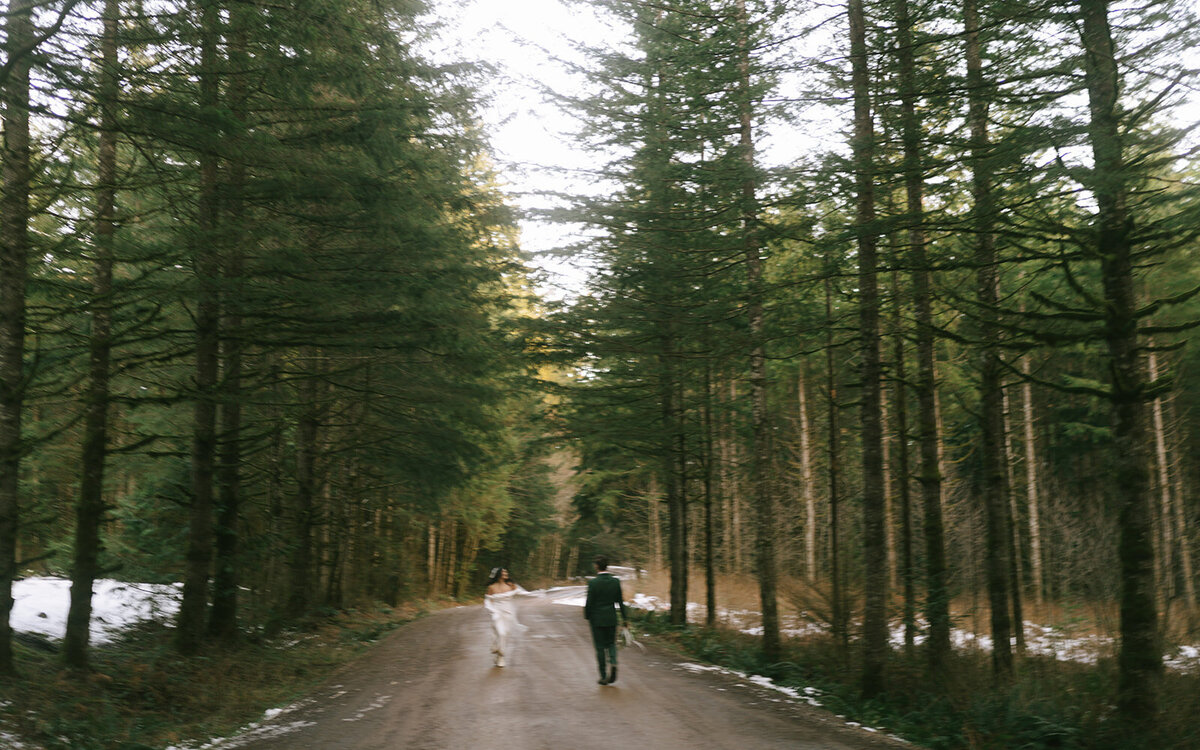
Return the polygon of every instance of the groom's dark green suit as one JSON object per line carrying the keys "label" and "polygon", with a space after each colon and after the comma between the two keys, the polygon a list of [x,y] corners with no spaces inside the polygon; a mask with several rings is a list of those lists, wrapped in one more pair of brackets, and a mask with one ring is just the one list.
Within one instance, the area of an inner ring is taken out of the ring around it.
{"label": "groom's dark green suit", "polygon": [[[602,684],[608,684],[616,680],[616,632],[618,622],[616,608],[619,607],[622,621],[627,621],[626,612],[619,580],[606,571],[601,570],[595,577],[588,581],[584,615],[590,625]],[[612,667],[611,672],[606,672],[606,656]]]}

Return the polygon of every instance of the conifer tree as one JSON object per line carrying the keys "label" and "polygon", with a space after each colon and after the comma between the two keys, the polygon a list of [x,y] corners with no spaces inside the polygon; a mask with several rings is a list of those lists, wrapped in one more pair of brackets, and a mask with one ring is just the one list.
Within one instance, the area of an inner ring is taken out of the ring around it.
{"label": "conifer tree", "polygon": [[209,634],[227,641],[235,639],[238,633],[239,537],[244,490],[242,465],[246,440],[243,424],[244,353],[248,343],[242,331],[243,320],[239,309],[244,302],[238,292],[244,287],[246,246],[252,238],[245,225],[247,218],[245,195],[248,172],[246,161],[250,156],[245,135],[249,94],[247,80],[250,73],[248,38],[254,18],[249,8],[239,3],[230,9],[228,44],[229,73],[225,99],[232,118],[241,128],[229,138],[231,154],[222,186],[222,226],[219,236],[223,248],[220,341],[221,372],[218,456],[212,603],[208,624]]}
{"label": "conifer tree", "polygon": [[751,392],[752,434],[751,475],[754,495],[756,572],[759,581],[763,634],[763,654],[770,662],[778,661],[782,655],[778,606],[778,563],[775,538],[778,510],[771,470],[771,423],[768,416],[766,349],[764,339],[764,287],[755,160],[753,93],[751,78],[751,28],[745,0],[738,0],[732,21],[738,26],[737,37],[739,148],[745,169],[741,200],[741,216],[747,278],[747,306],[749,346],[749,376]]}
{"label": "conifer tree", "polygon": [[15,671],[9,617],[12,606],[12,584],[17,572],[17,545],[20,514],[20,468],[26,449],[22,428],[26,384],[25,345],[27,265],[32,251],[30,233],[31,146],[30,125],[30,76],[37,39],[33,18],[35,3],[25,0],[16,0],[8,5],[5,15],[5,75],[0,81],[0,100],[3,104],[3,149],[0,166],[0,674],[11,674]]}
{"label": "conifer tree", "polygon": [[1100,262],[1104,305],[1104,335],[1110,361],[1110,396],[1113,419],[1113,477],[1120,509],[1120,554],[1121,568],[1119,680],[1118,706],[1122,716],[1133,723],[1153,721],[1159,709],[1159,682],[1162,671],[1162,650],[1159,638],[1153,567],[1153,520],[1150,481],[1149,435],[1145,407],[1148,385],[1140,358],[1142,347],[1139,331],[1141,306],[1136,287],[1134,218],[1130,212],[1131,173],[1122,128],[1121,74],[1107,0],[1080,0],[1078,10],[1089,109],[1088,136],[1094,166],[1088,185],[1096,199],[1095,246],[1088,248]]}
{"label": "conifer tree", "polygon": [[[610,204],[600,199],[585,207],[585,218],[603,227],[609,236],[599,248],[604,275],[597,287],[598,312],[617,325],[590,326],[598,336],[588,349],[604,353],[603,383],[614,385],[627,375],[631,387],[652,389],[659,433],[654,445],[667,502],[673,602],[687,601],[688,488],[699,487],[710,504],[713,489],[690,465],[712,472],[716,459],[704,426],[722,418],[708,413],[713,386],[705,373],[741,380],[749,368],[754,446],[750,453],[754,467],[759,568],[767,630],[776,632],[773,534],[776,517],[772,495],[768,394],[763,308],[763,223],[758,210],[761,170],[755,165],[754,122],[765,117],[760,104],[771,83],[769,69],[760,56],[772,45],[766,34],[774,7],[692,1],[658,5],[635,2],[608,3],[606,7],[630,25],[641,59],[608,53],[595,77],[603,92],[597,100],[578,102],[595,115],[588,127],[623,151],[606,173],[625,187]],[[675,606],[671,617],[683,625],[684,611]],[[644,438],[645,420],[629,434]],[[618,391],[624,398],[634,398],[632,390]],[[622,359],[608,366],[609,353]]]}
{"label": "conifer tree", "polygon": [[[950,631],[948,579],[943,537],[941,476],[938,458],[938,441],[936,412],[935,329],[932,307],[931,270],[926,229],[925,188],[927,155],[922,119],[919,113],[920,75],[917,65],[918,50],[929,46],[920,42],[916,27],[922,14],[914,11],[910,0],[897,0],[894,5],[897,92],[899,100],[905,206],[902,225],[906,232],[905,257],[901,263],[911,268],[917,364],[915,390],[918,397],[917,439],[920,459],[919,477],[924,515],[926,586],[925,618],[928,623],[926,651],[931,674],[940,674],[950,649]],[[903,383],[903,351],[899,343],[896,358],[898,385]],[[907,448],[907,440],[901,432],[902,452]],[[900,478],[907,485],[906,476]]]}
{"label": "conifer tree", "polygon": [[875,185],[874,125],[867,43],[867,20],[862,0],[850,0],[848,5],[850,53],[854,110],[853,136],[851,142],[855,180],[855,227],[858,258],[859,326],[862,392],[860,399],[863,478],[863,544],[866,573],[863,634],[863,669],[861,689],[864,696],[872,697],[884,691],[887,644],[887,576],[883,510],[883,486],[881,400],[881,361]]}
{"label": "conifer tree", "polygon": [[70,606],[64,639],[64,659],[72,668],[83,669],[87,667],[93,583],[100,574],[101,528],[105,516],[104,481],[108,450],[113,314],[113,280],[117,185],[117,112],[120,81],[118,35],[120,8],[119,0],[105,0],[98,58],[99,78],[97,93],[99,115],[94,228],[88,375],[83,404],[85,415],[79,495],[77,502]]}
{"label": "conifer tree", "polygon": [[1005,429],[1001,364],[997,348],[999,329],[995,321],[998,302],[998,275],[995,245],[992,158],[988,118],[988,88],[983,69],[984,45],[981,39],[980,11],[975,0],[964,0],[963,11],[967,65],[967,91],[970,127],[970,163],[972,174],[972,224],[979,304],[981,461],[983,467],[981,485],[986,523],[986,562],[991,621],[993,672],[999,680],[1009,679],[1013,670],[1010,634],[1012,626],[1009,604],[1009,541],[1011,537],[1008,504],[1009,491],[1004,444]]}
{"label": "conifer tree", "polygon": [[[180,651],[190,655],[198,652],[208,617],[210,571],[213,552],[214,506],[214,480],[217,445],[217,387],[219,372],[220,309],[218,283],[220,267],[217,233],[219,164],[215,137],[210,134],[210,142],[202,144],[198,159],[199,176],[195,230],[188,239],[192,249],[192,269],[196,283],[195,346],[192,441],[191,498],[184,584],[177,625],[176,643]],[[219,105],[221,8],[215,0],[201,0],[198,9],[200,25],[197,110],[201,119],[213,119]]]}

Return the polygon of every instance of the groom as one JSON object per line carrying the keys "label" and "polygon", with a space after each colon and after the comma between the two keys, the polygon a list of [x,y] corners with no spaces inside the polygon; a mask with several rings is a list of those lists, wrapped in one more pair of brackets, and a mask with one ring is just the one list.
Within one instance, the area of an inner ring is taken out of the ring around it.
{"label": "groom", "polygon": [[[599,684],[604,685],[614,683],[617,676],[617,650],[616,645],[617,619],[615,607],[619,606],[622,624],[627,624],[627,615],[619,580],[607,572],[608,562],[606,556],[600,555],[593,560],[598,575],[588,581],[586,602],[584,608],[585,619],[589,622],[600,674]],[[606,673],[606,655],[611,666],[611,671]]]}

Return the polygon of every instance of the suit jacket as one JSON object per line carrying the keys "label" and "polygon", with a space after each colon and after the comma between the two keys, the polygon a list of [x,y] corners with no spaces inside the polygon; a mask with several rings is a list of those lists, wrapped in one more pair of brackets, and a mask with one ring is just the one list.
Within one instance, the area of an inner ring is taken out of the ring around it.
{"label": "suit jacket", "polygon": [[618,624],[615,607],[620,607],[622,621],[626,619],[626,608],[624,603],[619,579],[605,571],[588,581],[586,602],[584,608],[584,616],[593,627],[614,626]]}

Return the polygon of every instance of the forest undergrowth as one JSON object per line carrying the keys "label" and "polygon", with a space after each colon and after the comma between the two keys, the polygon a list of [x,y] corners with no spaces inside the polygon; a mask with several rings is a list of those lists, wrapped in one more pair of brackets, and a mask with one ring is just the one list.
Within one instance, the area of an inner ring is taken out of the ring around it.
{"label": "forest undergrowth", "polygon": [[[750,578],[722,577],[718,583],[721,612],[716,629],[703,627],[704,609],[692,607],[687,630],[672,626],[667,611],[633,610],[638,627],[694,658],[739,672],[766,676],[782,687],[817,688],[821,705],[848,720],[895,734],[921,747],[937,750],[1038,750],[1054,748],[1072,750],[1195,750],[1200,734],[1200,674],[1167,670],[1163,683],[1162,714],[1154,730],[1123,728],[1116,720],[1112,697],[1116,691],[1117,669],[1112,649],[1101,649],[1092,663],[1030,654],[1020,658],[1013,682],[999,686],[993,682],[989,651],[978,648],[957,648],[944,674],[934,680],[926,671],[920,646],[909,656],[894,648],[888,667],[889,690],[877,699],[864,701],[859,695],[860,649],[852,629],[848,648],[825,632],[819,597],[808,594],[804,616],[797,611],[798,596],[783,605],[783,616],[815,625],[802,636],[784,638],[784,658],[774,664],[763,661],[760,640],[747,617],[757,606],[755,586]],[[1112,631],[1109,608],[1075,604],[1047,604],[1030,612],[1031,621],[1068,629],[1076,637],[1102,637]],[[956,627],[970,632],[975,622],[987,623],[987,613],[968,599],[953,605]],[[1168,637],[1195,637],[1195,617],[1173,612]],[[652,575],[632,583],[637,593],[666,600],[659,588],[667,583]],[[690,600],[704,599],[703,580],[690,584]],[[794,582],[785,588],[794,592],[806,590]],[[986,623],[975,632],[986,633]]]}
{"label": "forest undergrowth", "polygon": [[457,602],[417,600],[394,608],[381,605],[373,608],[325,612],[310,618],[303,626],[270,637],[248,636],[230,647],[210,649],[204,657],[181,657],[173,645],[174,630],[149,621],[127,631],[121,640],[94,651],[92,670],[84,677],[63,667],[58,653],[19,643],[22,670],[19,678],[0,683],[0,746],[8,731],[46,750],[151,750],[232,735],[240,728],[261,718],[265,710],[292,702],[309,692],[339,666],[358,656],[390,631],[433,610]]}

